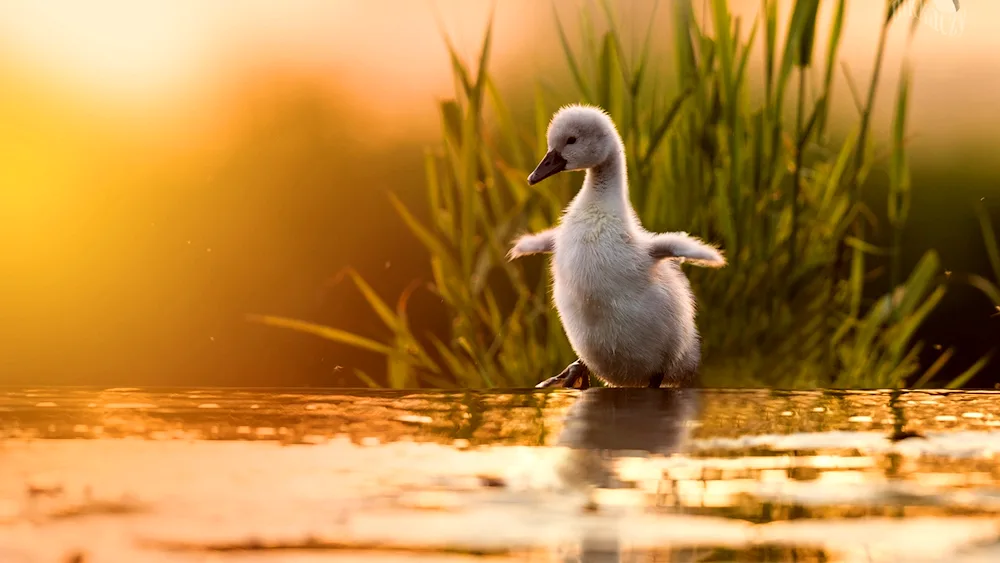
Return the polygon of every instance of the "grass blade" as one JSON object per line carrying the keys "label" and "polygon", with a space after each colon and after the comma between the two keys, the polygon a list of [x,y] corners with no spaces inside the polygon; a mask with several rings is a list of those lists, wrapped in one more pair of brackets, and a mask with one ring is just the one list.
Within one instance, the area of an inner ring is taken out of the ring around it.
{"label": "grass blade", "polygon": [[389,197],[392,204],[396,210],[413,233],[428,249],[434,256],[440,258],[451,271],[457,270],[457,266],[451,257],[451,253],[446,249],[443,243],[416,219],[395,195],[390,192]]}
{"label": "grass blade", "polygon": [[921,377],[909,387],[917,389],[924,388],[933,378],[947,363],[954,356],[955,350],[954,348],[947,348],[921,376]]}
{"label": "grass blade", "polygon": [[994,279],[1000,280],[1000,248],[998,248],[997,238],[988,211],[981,200],[976,206],[976,212],[982,231],[987,254],[991,266],[993,270]]}
{"label": "grass blade", "polygon": [[983,369],[990,361],[994,355],[994,352],[991,352],[981,358],[961,374],[955,378],[944,387],[947,389],[958,389],[964,386],[969,380]]}
{"label": "grass blade", "polygon": [[554,6],[553,7],[553,13],[558,31],[558,34],[565,58],[577,87],[584,101],[592,103],[592,97],[588,85],[584,79],[570,45],[563,26]]}
{"label": "grass blade", "polygon": [[359,380],[370,388],[377,389],[384,388],[372,378],[365,372],[359,369],[353,369],[354,373]]}
{"label": "grass blade", "polygon": [[311,334],[322,338],[391,357],[407,360],[412,364],[416,364],[416,360],[408,355],[401,353],[395,349],[382,343],[341,330],[318,324],[279,316],[248,314],[246,320],[266,325],[294,330]]}

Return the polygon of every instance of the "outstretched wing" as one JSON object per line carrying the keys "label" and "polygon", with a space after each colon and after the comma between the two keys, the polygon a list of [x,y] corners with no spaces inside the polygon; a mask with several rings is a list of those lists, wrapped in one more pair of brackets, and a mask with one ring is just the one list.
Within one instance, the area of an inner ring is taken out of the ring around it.
{"label": "outstretched wing", "polygon": [[536,233],[522,235],[516,242],[514,246],[508,253],[508,259],[511,260],[528,255],[542,253],[549,253],[553,252],[555,243],[555,236],[557,228],[552,228]]}
{"label": "outstretched wing", "polygon": [[718,249],[696,238],[681,232],[667,233],[655,234],[651,239],[649,247],[649,255],[656,260],[672,258],[679,258],[700,266],[718,268],[726,265],[726,260]]}

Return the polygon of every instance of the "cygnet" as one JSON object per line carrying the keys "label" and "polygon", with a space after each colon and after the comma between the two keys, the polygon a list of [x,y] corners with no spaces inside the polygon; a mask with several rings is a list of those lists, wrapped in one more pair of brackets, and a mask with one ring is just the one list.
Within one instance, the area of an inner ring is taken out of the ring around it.
{"label": "cygnet", "polygon": [[629,201],[625,148],[610,116],[598,107],[571,104],[555,112],[547,131],[547,153],[527,179],[531,186],[562,171],[586,170],[583,186],[565,210],[557,227],[519,237],[509,253],[510,259],[538,253],[552,253],[553,298],[566,335],[578,357],[563,372],[537,385],[588,388],[591,372],[610,387],[679,386],[692,382],[700,362],[700,339],[695,323],[695,302],[691,287],[679,264],[685,262],[718,269],[727,263],[718,249],[682,232],[652,233],[644,229]]}

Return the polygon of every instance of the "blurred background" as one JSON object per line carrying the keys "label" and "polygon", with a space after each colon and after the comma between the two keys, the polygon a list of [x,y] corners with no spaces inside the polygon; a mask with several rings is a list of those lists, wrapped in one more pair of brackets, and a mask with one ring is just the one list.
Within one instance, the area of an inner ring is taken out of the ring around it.
{"label": "blurred background", "polygon": [[[428,280],[427,254],[389,205],[388,191],[419,212],[425,208],[424,150],[441,142],[439,101],[455,95],[444,32],[473,67],[490,14],[494,13],[491,73],[515,114],[531,119],[535,85],[547,85],[559,104],[576,102],[553,22],[553,9],[570,23],[586,1],[484,0],[317,0],[263,1],[125,0],[4,0],[0,13],[0,384],[147,385],[358,385],[352,370],[359,367],[377,378],[386,368],[382,357],[300,333],[246,322],[246,313],[274,314],[320,322],[379,339],[389,334],[351,283],[337,276],[347,265],[356,268],[380,295],[391,301],[415,280]],[[951,1],[932,0],[938,23],[927,13],[909,49],[914,71],[909,123],[913,202],[903,244],[906,272],[929,247],[939,250],[945,270],[992,276],[973,204],[983,200],[996,222],[1000,217],[1000,114],[996,94],[1000,89],[1000,4],[992,0],[961,0],[961,29],[938,25],[955,16]],[[1000,317],[990,300],[971,287],[952,286],[919,335],[934,346],[956,346],[953,370],[965,369],[1000,341]],[[854,76],[867,80],[884,11],[882,2],[849,2],[840,57]],[[644,0],[616,4],[626,44],[639,44],[650,17],[656,17],[654,41],[669,46],[671,11]],[[905,26],[890,35],[873,129],[883,135],[889,130],[896,82],[906,47]],[[416,292],[411,302],[411,321],[430,332],[443,330],[449,321],[430,292]],[[849,96],[833,106],[832,121],[857,119]],[[995,360],[969,384],[992,387],[1000,368]],[[731,1],[732,11],[752,19],[760,2]],[[829,2],[822,2],[820,22],[829,17]],[[783,22],[792,2],[779,3]]]}

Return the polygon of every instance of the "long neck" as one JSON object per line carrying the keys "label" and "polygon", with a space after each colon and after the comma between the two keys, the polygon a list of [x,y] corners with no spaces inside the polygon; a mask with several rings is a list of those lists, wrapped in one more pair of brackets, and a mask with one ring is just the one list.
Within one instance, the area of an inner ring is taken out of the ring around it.
{"label": "long neck", "polygon": [[587,170],[583,186],[578,195],[581,204],[597,205],[606,211],[624,219],[633,217],[628,190],[627,169],[623,147],[619,147],[604,163]]}

